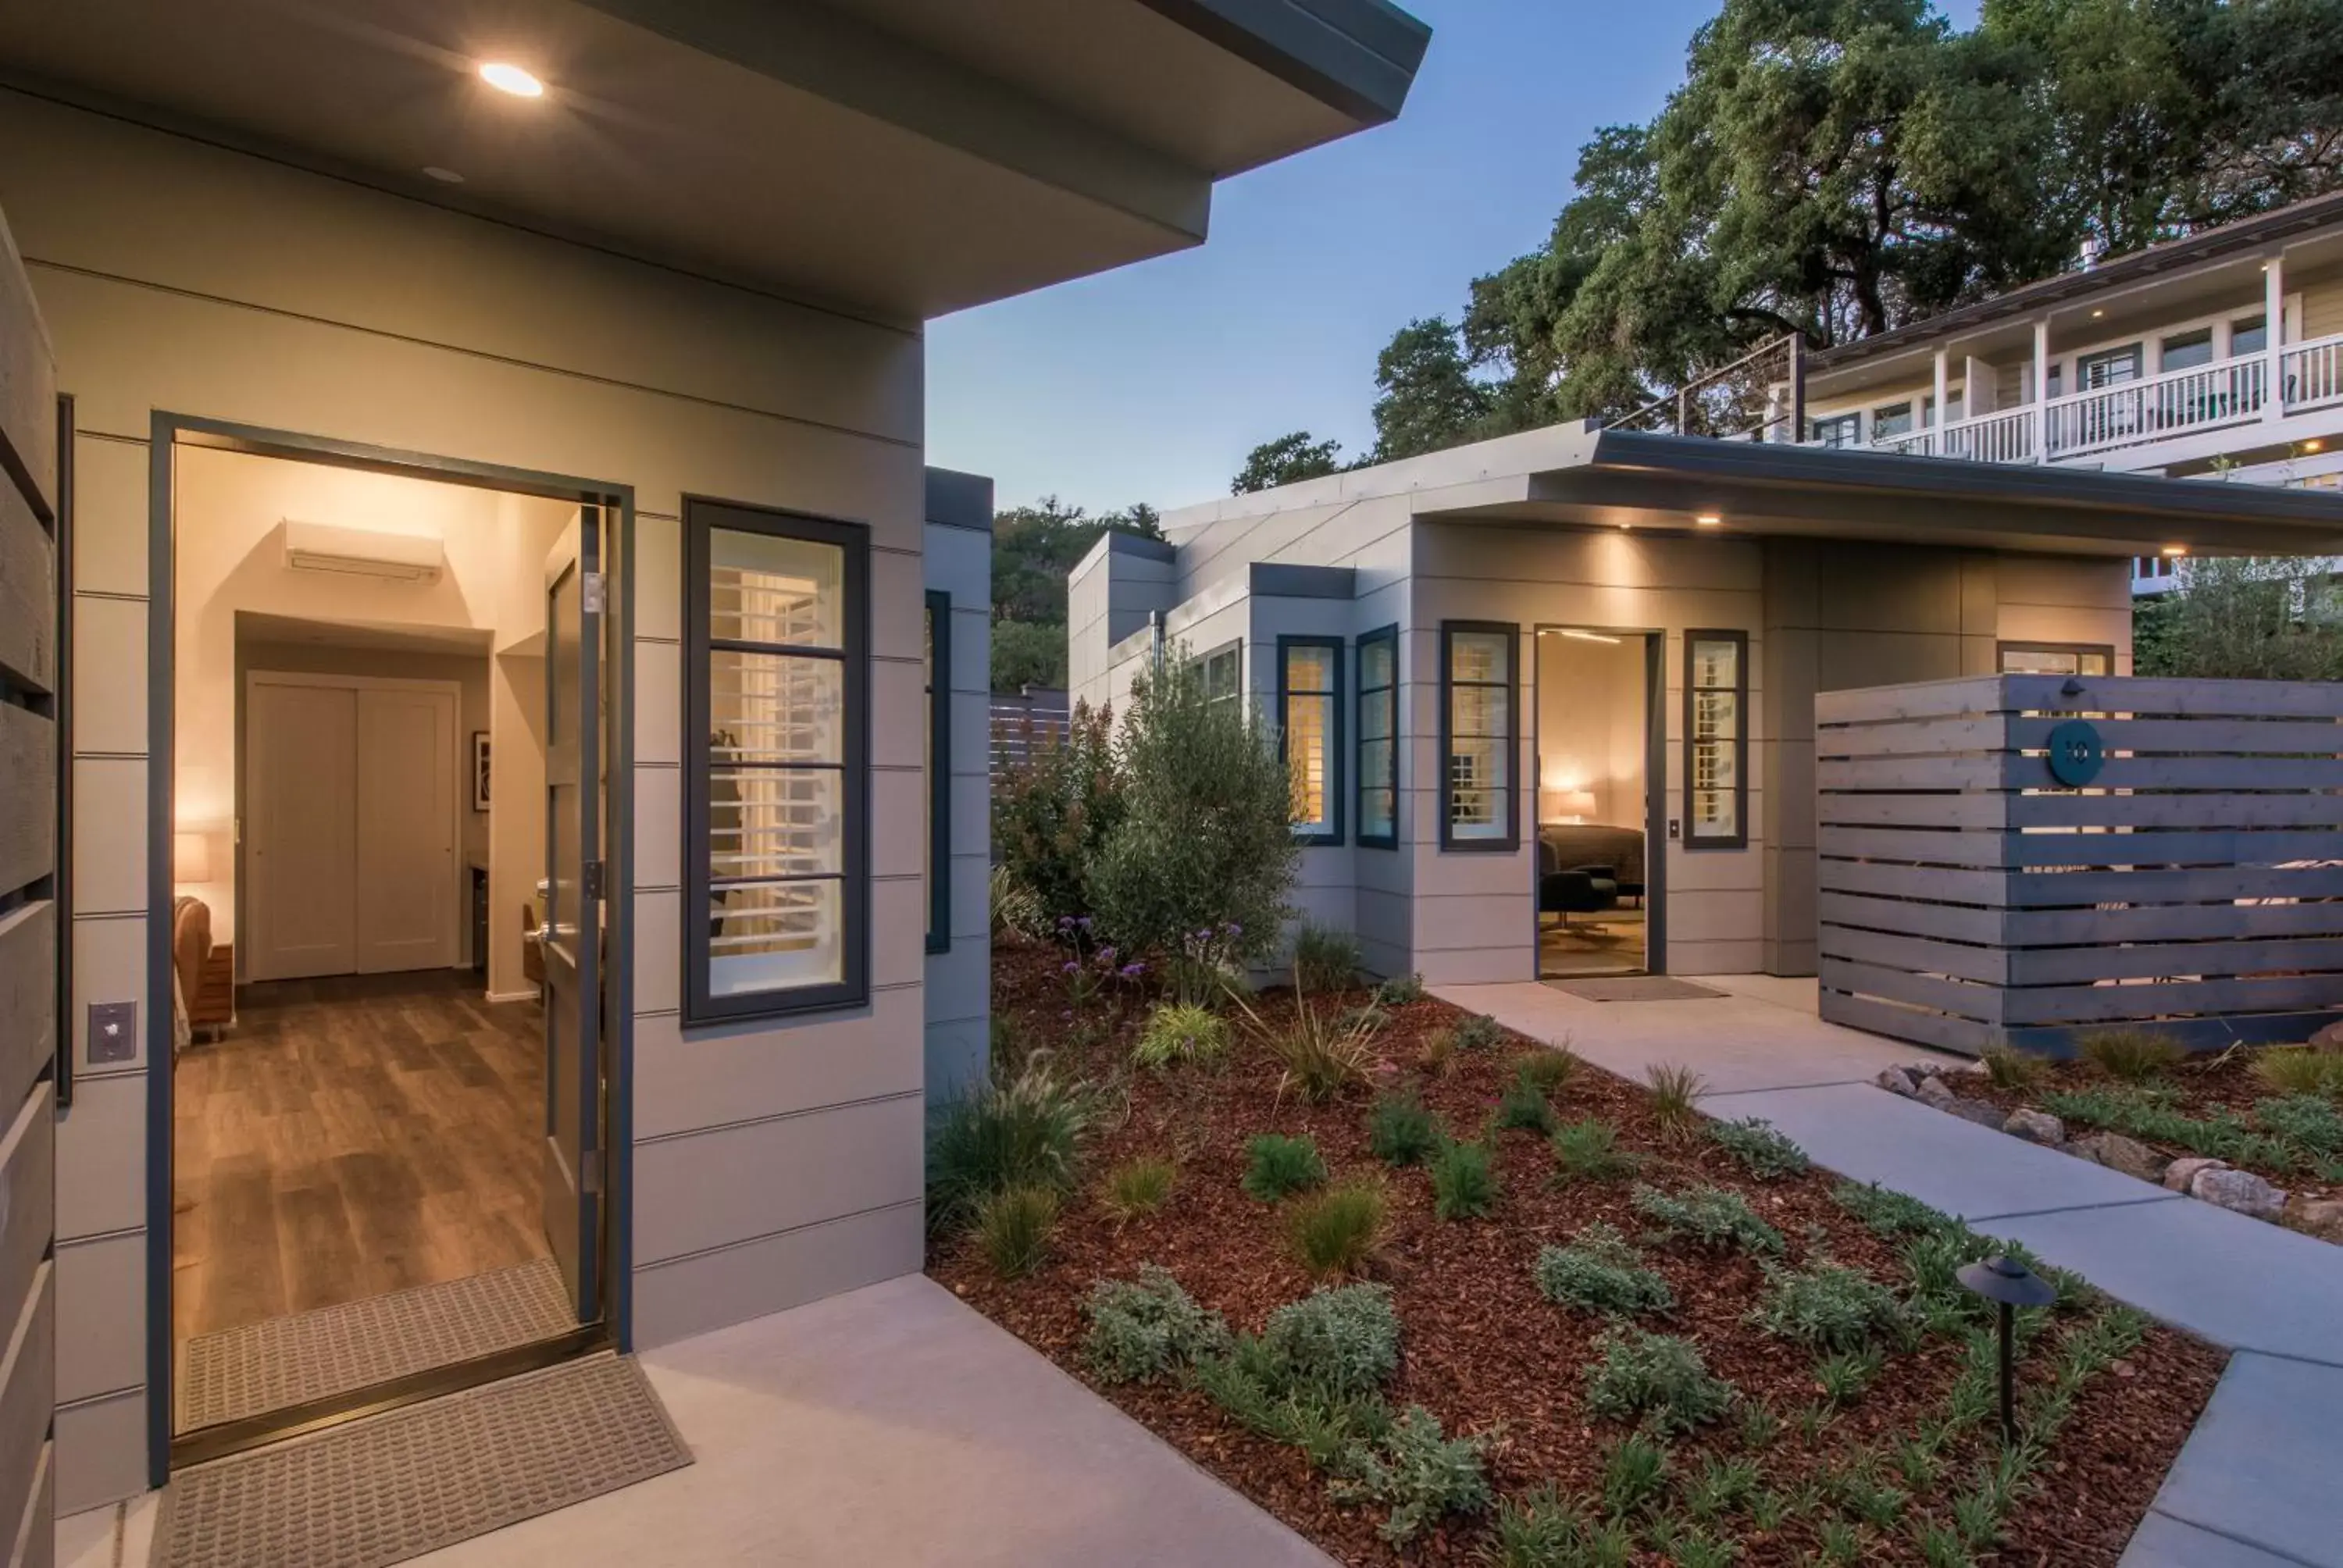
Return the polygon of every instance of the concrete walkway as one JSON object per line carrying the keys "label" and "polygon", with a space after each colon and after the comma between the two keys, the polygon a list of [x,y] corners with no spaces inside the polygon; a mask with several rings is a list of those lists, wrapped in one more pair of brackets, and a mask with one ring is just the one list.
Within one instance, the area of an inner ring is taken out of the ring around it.
{"label": "concrete walkway", "polygon": [[[862,1568],[929,1563],[1070,1568],[1115,1563],[1333,1568],[1330,1558],[932,1282],[912,1275],[648,1352],[641,1362],[696,1459],[688,1468],[413,1560],[421,1568],[537,1568],[542,1564],[743,1564]],[[146,1562],[155,1507],[153,1495],[120,1509],[99,1510],[59,1523],[57,1560],[63,1568],[134,1568]]]}
{"label": "concrete walkway", "polygon": [[1870,1086],[1881,1066],[1961,1060],[1822,1022],[1816,1015],[1815,981],[1736,976],[1699,980],[1728,994],[1715,1000],[1595,1004],[1535,983],[1439,988],[1437,994],[1638,1081],[1654,1062],[1688,1064],[1709,1084],[1702,1108],[1718,1118],[1762,1117],[1798,1141],[1821,1166],[1909,1194],[1995,1234],[2013,1238],[2153,1315],[2238,1352],[2122,1562],[2130,1568],[2343,1568],[2343,1250],[1959,1120]]}

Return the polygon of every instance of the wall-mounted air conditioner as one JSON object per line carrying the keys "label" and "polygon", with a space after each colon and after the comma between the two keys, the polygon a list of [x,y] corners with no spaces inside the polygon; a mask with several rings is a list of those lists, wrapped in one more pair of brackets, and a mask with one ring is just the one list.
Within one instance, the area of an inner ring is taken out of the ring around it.
{"label": "wall-mounted air conditioner", "polygon": [[286,567],[291,569],[337,573],[409,582],[437,581],[445,567],[445,546],[438,538],[347,528],[287,518],[282,521]]}

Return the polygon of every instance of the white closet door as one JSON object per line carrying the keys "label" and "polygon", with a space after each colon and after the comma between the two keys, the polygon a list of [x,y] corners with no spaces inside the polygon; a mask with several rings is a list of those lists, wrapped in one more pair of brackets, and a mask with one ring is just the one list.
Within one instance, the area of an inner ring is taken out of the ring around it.
{"label": "white closet door", "polygon": [[348,972],[355,967],[357,946],[356,841],[357,692],[347,688],[261,684],[250,688],[247,710],[246,916],[252,929],[243,964],[247,980],[291,979]]}
{"label": "white closet door", "polygon": [[452,692],[366,688],[357,692],[357,971],[373,973],[453,966],[458,960],[456,711]]}

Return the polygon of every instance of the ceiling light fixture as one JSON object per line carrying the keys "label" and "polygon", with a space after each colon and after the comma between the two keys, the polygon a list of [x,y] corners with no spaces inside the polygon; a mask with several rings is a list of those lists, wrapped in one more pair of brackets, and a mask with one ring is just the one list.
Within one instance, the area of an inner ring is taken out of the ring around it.
{"label": "ceiling light fixture", "polygon": [[457,171],[437,166],[426,166],[421,172],[435,181],[452,185],[464,183],[465,176]]}
{"label": "ceiling light fixture", "polygon": [[488,85],[512,95],[529,98],[541,97],[545,92],[544,84],[535,75],[522,67],[504,62],[487,62],[478,66],[478,74]]}
{"label": "ceiling light fixture", "polygon": [[2103,317],[2105,314],[2104,308],[2094,308],[2091,313],[2092,319],[2098,319]]}
{"label": "ceiling light fixture", "polygon": [[1562,636],[1579,640],[1615,645],[1622,641],[1619,638],[1575,628],[1565,628],[1561,631]]}
{"label": "ceiling light fixture", "polygon": [[1715,527],[1721,526],[1724,520],[1720,514],[1711,513],[1695,514],[1694,520],[1697,525],[1703,527]]}
{"label": "ceiling light fixture", "polygon": [[2302,442],[2302,448],[2307,453],[2318,453],[2323,449],[2323,440],[2319,438],[2312,438]]}
{"label": "ceiling light fixture", "polygon": [[2166,558],[2176,558],[2186,557],[2188,552],[2186,545],[2172,544],[2163,547],[2160,553]]}

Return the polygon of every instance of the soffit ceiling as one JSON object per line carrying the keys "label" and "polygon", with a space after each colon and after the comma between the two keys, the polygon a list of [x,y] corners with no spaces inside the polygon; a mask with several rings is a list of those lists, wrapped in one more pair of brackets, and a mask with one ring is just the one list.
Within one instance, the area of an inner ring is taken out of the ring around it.
{"label": "soffit ceiling", "polygon": [[[0,5],[0,70],[16,85],[641,256],[898,320],[931,317],[1198,243],[1207,226],[1212,168],[1246,166],[1357,127],[1296,86],[1228,55],[1134,0],[989,0],[981,7],[880,0],[829,7],[798,0],[76,0]],[[503,95],[478,80],[477,65],[494,58],[523,65],[548,85],[536,101]],[[427,177],[427,167],[461,174],[458,186]]]}

